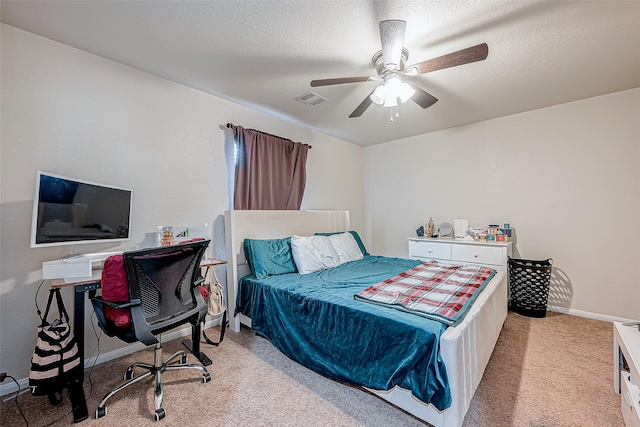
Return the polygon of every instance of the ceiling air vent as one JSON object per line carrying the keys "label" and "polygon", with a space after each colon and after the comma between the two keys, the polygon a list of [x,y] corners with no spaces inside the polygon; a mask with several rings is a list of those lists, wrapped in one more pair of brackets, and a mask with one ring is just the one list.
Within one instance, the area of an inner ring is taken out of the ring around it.
{"label": "ceiling air vent", "polygon": [[298,97],[294,99],[308,105],[317,105],[325,101],[327,101],[327,99],[321,96],[316,93],[310,91]]}

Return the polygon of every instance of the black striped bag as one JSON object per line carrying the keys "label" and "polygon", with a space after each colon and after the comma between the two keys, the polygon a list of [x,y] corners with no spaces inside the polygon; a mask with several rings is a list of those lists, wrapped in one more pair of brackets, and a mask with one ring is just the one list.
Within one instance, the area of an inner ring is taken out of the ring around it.
{"label": "black striped bag", "polygon": [[[42,322],[38,329],[38,333],[36,345],[31,361],[31,368],[29,374],[29,386],[33,396],[47,396],[53,405],[59,404],[62,400],[62,390],[69,387],[70,391],[81,388],[83,375],[83,367],[77,343],[71,331],[68,314],[64,306],[60,289],[51,289]],[[48,314],[55,294],[60,317],[51,323],[47,321]]]}

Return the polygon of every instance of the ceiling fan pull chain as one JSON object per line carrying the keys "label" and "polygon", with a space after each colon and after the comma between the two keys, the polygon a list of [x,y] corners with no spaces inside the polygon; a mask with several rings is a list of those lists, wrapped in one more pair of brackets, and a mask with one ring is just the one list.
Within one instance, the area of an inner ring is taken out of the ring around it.
{"label": "ceiling fan pull chain", "polygon": [[399,112],[398,110],[400,103],[396,104],[398,105],[393,106],[391,110],[391,114],[390,121],[393,122],[394,122],[394,118],[400,117],[399,116]]}

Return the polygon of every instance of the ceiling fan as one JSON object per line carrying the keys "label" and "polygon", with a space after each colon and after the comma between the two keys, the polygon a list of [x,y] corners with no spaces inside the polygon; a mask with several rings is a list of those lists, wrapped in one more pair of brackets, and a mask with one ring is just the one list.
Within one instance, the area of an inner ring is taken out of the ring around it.
{"label": "ceiling fan", "polygon": [[[405,78],[409,77],[487,59],[488,47],[486,43],[480,44],[445,55],[414,64],[405,69],[406,62],[408,58],[408,50],[403,47],[406,26],[406,22],[401,20],[386,20],[379,23],[380,36],[382,49],[373,56],[372,61],[378,75],[383,81],[362,102],[351,114],[350,118],[360,117],[370,105],[374,103],[388,107],[397,107],[398,104],[411,99],[424,109],[430,107],[439,100]],[[349,77],[322,79],[310,81],[312,87],[379,80],[372,76]]]}

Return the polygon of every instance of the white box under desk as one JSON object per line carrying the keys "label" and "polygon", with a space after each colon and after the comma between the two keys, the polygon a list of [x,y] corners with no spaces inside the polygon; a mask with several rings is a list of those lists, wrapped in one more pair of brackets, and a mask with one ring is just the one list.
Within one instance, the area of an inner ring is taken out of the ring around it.
{"label": "white box under desk", "polygon": [[102,252],[98,253],[83,254],[71,257],[42,263],[42,269],[43,279],[64,279],[73,282],[78,282],[81,278],[91,279],[94,274],[94,270],[100,269],[105,259],[112,255],[119,254],[122,252]]}

